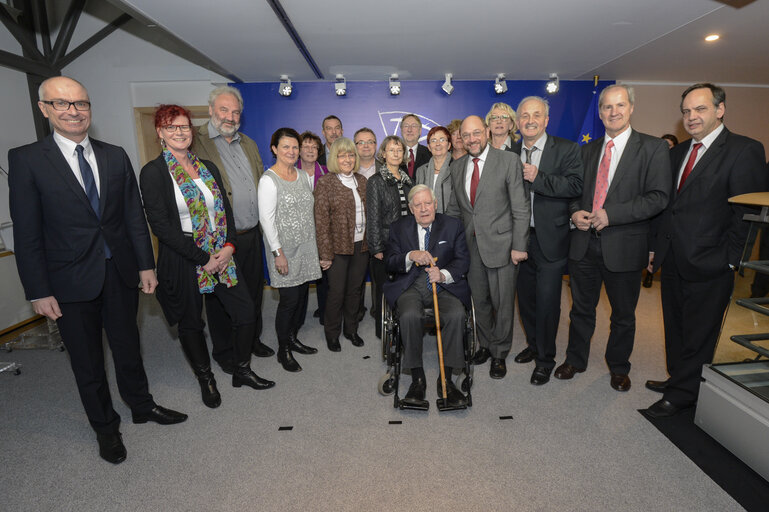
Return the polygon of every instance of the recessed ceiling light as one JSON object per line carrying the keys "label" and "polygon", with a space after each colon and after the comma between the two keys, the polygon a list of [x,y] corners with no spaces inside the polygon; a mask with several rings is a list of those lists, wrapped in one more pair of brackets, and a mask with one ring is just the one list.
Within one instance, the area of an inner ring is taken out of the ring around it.
{"label": "recessed ceiling light", "polygon": [[717,34],[711,34],[705,37],[705,41],[710,42],[712,42],[717,40],[721,37]]}

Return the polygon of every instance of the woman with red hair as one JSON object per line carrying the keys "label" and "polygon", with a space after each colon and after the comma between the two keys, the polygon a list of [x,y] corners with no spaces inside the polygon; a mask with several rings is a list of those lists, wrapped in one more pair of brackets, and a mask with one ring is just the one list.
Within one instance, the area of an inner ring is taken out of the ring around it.
{"label": "woman with red hair", "polygon": [[187,110],[177,105],[161,105],[155,113],[155,125],[162,147],[162,154],[143,167],[140,174],[140,184],[148,222],[159,243],[157,268],[158,278],[157,297],[169,325],[178,324],[178,333],[182,348],[199,382],[204,404],[212,408],[218,407],[222,401],[212,372],[203,329],[202,310],[203,294],[211,293],[218,299],[232,320],[236,370],[232,378],[233,387],[249,386],[255,389],[265,389],[274,386],[274,382],[259,378],[250,368],[250,357],[255,328],[254,307],[246,287],[239,283],[240,277],[232,256],[237,248],[234,220],[219,171],[212,162],[198,159],[189,149],[192,139],[191,115]]}

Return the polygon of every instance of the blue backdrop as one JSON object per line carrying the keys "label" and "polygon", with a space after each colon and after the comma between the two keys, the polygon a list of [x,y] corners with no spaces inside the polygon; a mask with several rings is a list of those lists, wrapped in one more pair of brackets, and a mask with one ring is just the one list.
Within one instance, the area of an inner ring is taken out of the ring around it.
{"label": "blue backdrop", "polygon": [[[544,90],[546,81],[507,81],[508,91],[500,96],[494,93],[492,80],[454,81],[454,93],[448,97],[441,89],[442,81],[402,81],[401,95],[390,96],[387,82],[347,82],[347,96],[336,97],[333,82],[294,82],[292,96],[284,98],[278,94],[278,83],[251,83],[231,84],[242,92],[245,104],[241,130],[256,141],[266,166],[275,162],[269,151],[269,141],[273,132],[284,125],[301,132],[309,130],[321,136],[321,122],[327,115],[334,114],[342,120],[345,136],[351,138],[357,129],[366,126],[375,132],[379,142],[387,135],[400,134],[398,125],[404,113],[416,113],[423,121],[423,144],[430,127],[437,125],[446,125],[452,120],[474,114],[484,117],[494,102],[505,102],[515,109],[521,99],[530,95],[546,96]],[[591,81],[561,81],[559,93],[548,97],[550,105],[550,118],[547,132],[577,142],[595,89],[599,91],[614,82],[600,81],[596,88]],[[602,137],[603,133],[597,133],[592,138]]]}

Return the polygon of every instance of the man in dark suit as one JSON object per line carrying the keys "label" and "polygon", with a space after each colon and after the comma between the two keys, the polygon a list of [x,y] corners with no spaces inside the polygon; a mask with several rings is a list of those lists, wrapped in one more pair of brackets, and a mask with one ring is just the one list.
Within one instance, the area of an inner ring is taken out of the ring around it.
{"label": "man in dark suit", "polygon": [[429,162],[432,155],[429,149],[419,143],[422,131],[422,123],[418,116],[414,114],[407,114],[402,117],[400,126],[402,138],[406,144],[406,156],[408,160],[407,167],[409,177],[413,180],[415,176],[416,169]]}
{"label": "man in dark suit", "polygon": [[113,408],[105,373],[102,328],[106,331],[115,366],[115,375],[121,396],[131,409],[134,423],[153,421],[162,424],[182,423],[188,416],[157,405],[150,394],[141,356],[136,318],[138,306],[137,283],[149,295],[157,286],[152,249],[133,170],[124,149],[87,137],[91,119],[90,101],[85,87],[70,78],[55,77],[42,82],[39,91],[39,108],[53,126],[54,134],[41,141],[9,150],[9,187],[17,266],[27,299],[32,301],[34,312],[56,321],[68,352],[82,402],[91,425],[96,432],[101,457],[112,463],[121,463],[127,455],[119,431],[120,417]]}
{"label": "man in dark suit", "polygon": [[[463,337],[465,309],[470,307],[470,292],[465,276],[469,268],[470,258],[461,221],[437,213],[434,192],[425,185],[416,185],[409,193],[409,208],[414,216],[403,217],[391,226],[389,237],[385,250],[385,263],[388,271],[396,275],[394,280],[384,283],[383,293],[392,308],[397,309],[404,348],[402,367],[411,369],[412,383],[403,401],[418,406],[425,406],[426,383],[422,361],[422,345],[424,317],[424,308],[433,306],[431,283],[436,283],[442,338],[448,404],[466,406],[466,400],[451,379],[453,369],[464,367]],[[438,383],[439,396],[443,396],[440,377]]]}
{"label": "man in dark suit", "polygon": [[327,159],[330,149],[330,148],[334,141],[343,136],[343,129],[341,121],[338,117],[332,114],[324,118],[322,122],[322,132],[325,139],[325,144],[322,152],[319,152],[318,163],[323,166],[327,166]]}
{"label": "man in dark suit", "polygon": [[560,316],[562,277],[567,265],[569,242],[569,202],[582,194],[583,168],[578,145],[574,142],[547,134],[546,129],[549,119],[549,106],[547,100],[539,97],[526,97],[517,107],[517,123],[524,140],[514,146],[513,151],[519,155],[523,164],[524,185],[530,194],[532,214],[529,233],[528,259],[520,264],[517,282],[518,306],[526,336],[527,347],[514,358],[519,364],[536,360],[531,379],[532,385],[546,384],[555,365],[556,337]]}
{"label": "man in dark suit", "polygon": [[495,149],[488,144],[488,130],[484,120],[477,116],[470,116],[463,121],[460,132],[468,154],[451,163],[450,169],[453,191],[447,213],[463,220],[471,261],[468,274],[475,310],[480,347],[473,359],[474,364],[482,364],[491,357],[490,376],[499,380],[506,375],[505,359],[511,348],[514,311],[514,294],[518,264],[527,258],[528,232],[531,215],[530,200],[524,189],[522,165],[519,157],[513,153]]}
{"label": "man in dark suit", "polygon": [[641,273],[648,262],[648,239],[650,220],[666,207],[670,191],[670,166],[667,143],[661,139],[632,130],[630,122],[634,101],[633,89],[621,83],[604,88],[599,97],[599,115],[605,127],[606,136],[581,147],[585,175],[582,197],[571,204],[572,220],[577,229],[572,231],[569,253],[569,270],[573,305],[570,314],[569,340],[566,361],[555,370],[555,378],[568,379],[587,368],[590,341],[595,329],[596,308],[603,282],[611,307],[610,332],[605,355],[611,374],[610,385],[617,391],[629,391],[632,382],[628,376],[635,332],[635,310],[640,292]]}
{"label": "man in dark suit", "polygon": [[743,216],[750,208],[727,202],[730,197],[746,193],[767,191],[768,185],[764,148],[758,141],[732,133],[723,124],[726,94],[722,88],[708,83],[697,83],[684,91],[680,108],[683,115],[683,126],[693,138],[671,149],[670,158],[673,174],[671,182],[674,191],[665,211],[655,222],[652,250],[653,270],[661,266],[661,290],[665,332],[666,362],[670,378],[666,381],[647,381],[647,387],[665,394],[646,411],[656,417],[670,416],[694,404],[697,399],[702,365],[711,362],[723,317],[734,285],[734,271],[738,267],[749,227]]}

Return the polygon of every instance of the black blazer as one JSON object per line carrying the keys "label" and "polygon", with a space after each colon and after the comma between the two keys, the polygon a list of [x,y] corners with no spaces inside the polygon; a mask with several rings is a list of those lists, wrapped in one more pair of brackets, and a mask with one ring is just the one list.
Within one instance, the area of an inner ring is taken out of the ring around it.
{"label": "black blazer", "polygon": [[[532,213],[538,241],[546,259],[551,262],[567,258],[569,249],[569,224],[570,216],[569,205],[571,201],[581,196],[584,173],[579,146],[574,142],[548,134],[542,153],[537,175],[533,182],[524,181],[529,192],[535,192],[532,204]],[[512,151],[518,154],[522,151],[522,141],[513,146]]]}
{"label": "black blazer", "polygon": [[[648,264],[649,236],[651,219],[665,208],[669,199],[671,187],[671,172],[668,145],[664,140],[632,130],[610,186],[604,205],[610,224],[600,232],[603,258],[607,269],[614,272],[625,272],[643,269]],[[584,170],[584,181],[582,197],[570,204],[570,214],[580,210],[591,211],[598,166],[604,139],[603,137],[581,147]],[[574,228],[571,232],[569,259],[580,260],[586,254],[591,233]]]}
{"label": "black blazer", "polygon": [[654,265],[658,269],[672,249],[678,271],[687,280],[698,281],[710,279],[729,270],[728,264],[738,266],[749,228],[748,222],[742,221],[744,214],[751,211],[750,207],[728,203],[728,197],[747,193],[768,191],[769,187],[764,149],[760,142],[731,132],[725,128],[693,169],[679,193],[675,192],[679,174],[691,144],[691,139],[676,146],[670,150],[672,173],[671,185],[674,191],[665,210],[655,222],[652,248],[655,252]]}
{"label": "black blazer", "polygon": [[[454,282],[450,284],[441,284],[440,286],[457,297],[469,308],[470,304],[470,290],[465,276],[469,269],[470,259],[464,231],[460,220],[437,213],[431,228],[430,242],[426,250],[438,260],[436,264],[439,268],[448,270]],[[405,271],[405,258],[407,253],[413,250],[419,250],[417,223],[412,215],[400,219],[391,226],[389,237],[385,250],[384,259],[388,272],[395,274],[394,280],[386,282],[383,286],[384,295],[393,309],[397,300],[411,285],[418,278],[424,278],[425,274],[424,269],[413,264],[408,272]]]}
{"label": "black blazer", "polygon": [[154,268],[153,253],[134,173],[128,157],[122,148],[91,138],[100,180],[100,218],[92,209],[85,193],[51,135],[41,141],[9,150],[9,167],[10,210],[13,222],[16,262],[27,300],[54,296],[60,303],[89,301],[101,294],[106,271],[104,247],[105,241],[112,254],[112,260],[125,285],[132,288],[138,287],[140,271]]}

